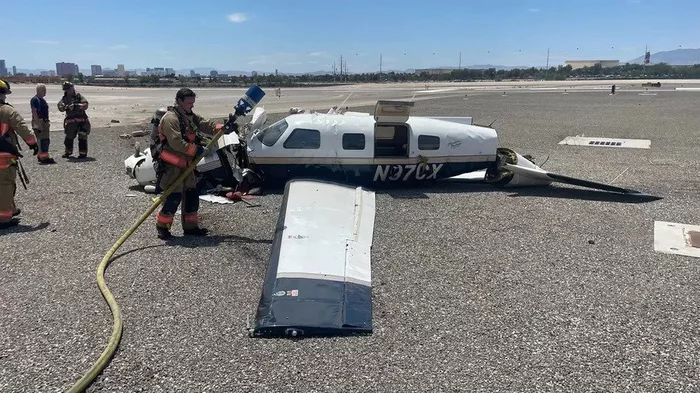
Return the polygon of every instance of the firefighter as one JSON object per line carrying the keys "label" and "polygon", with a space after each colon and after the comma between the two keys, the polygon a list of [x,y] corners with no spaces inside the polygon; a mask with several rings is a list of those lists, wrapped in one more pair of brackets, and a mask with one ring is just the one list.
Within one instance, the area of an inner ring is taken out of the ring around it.
{"label": "firefighter", "polygon": [[83,159],[87,158],[88,150],[88,138],[91,128],[90,122],[86,112],[88,108],[88,102],[81,94],[76,92],[73,84],[65,80],[63,87],[64,95],[57,105],[60,112],[66,112],[64,123],[65,141],[65,152],[62,158],[68,158],[73,154],[74,140],[77,135],[78,139],[79,159]]}
{"label": "firefighter", "polygon": [[44,98],[46,94],[46,86],[42,84],[38,84],[36,87],[36,94],[30,101],[30,106],[32,110],[32,128],[38,140],[39,146],[39,153],[37,157],[40,164],[56,164],[55,160],[49,156],[50,135],[49,106]]}
{"label": "firefighter", "polygon": [[19,151],[18,135],[34,151],[34,155],[38,155],[39,147],[35,135],[27,126],[22,116],[10,104],[5,102],[6,97],[11,91],[9,82],[0,79],[0,229],[8,228],[17,225],[20,219],[14,217],[20,214],[21,210],[16,207],[14,200],[16,189],[16,183],[18,160],[22,155]]}
{"label": "firefighter", "polygon": [[[169,108],[158,124],[159,143],[154,158],[158,160],[157,188],[161,191],[168,189],[181,174],[186,170],[196,157],[209,154],[204,134],[212,135],[223,126],[196,114],[192,110],[197,96],[190,88],[182,88],[176,94],[175,105]],[[178,207],[181,203],[181,222],[184,235],[206,236],[209,230],[199,227],[198,211],[199,207],[199,191],[196,186],[196,177],[192,172],[166,199],[156,219],[156,226],[159,238],[168,239],[172,236],[170,230]]]}

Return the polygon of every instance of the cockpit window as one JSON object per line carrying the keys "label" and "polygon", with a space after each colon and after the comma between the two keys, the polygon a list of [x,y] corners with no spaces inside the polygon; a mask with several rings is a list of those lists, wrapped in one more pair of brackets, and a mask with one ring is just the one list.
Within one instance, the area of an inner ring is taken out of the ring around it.
{"label": "cockpit window", "polygon": [[260,132],[257,137],[259,141],[263,144],[267,146],[273,146],[279,139],[288,127],[288,123],[283,119],[278,121],[267,127]]}

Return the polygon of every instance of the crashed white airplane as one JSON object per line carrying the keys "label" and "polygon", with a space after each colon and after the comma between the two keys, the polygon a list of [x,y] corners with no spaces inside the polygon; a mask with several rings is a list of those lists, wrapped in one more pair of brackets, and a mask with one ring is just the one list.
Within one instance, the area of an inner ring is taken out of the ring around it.
{"label": "crashed white airplane", "polygon": [[[498,147],[498,134],[493,128],[473,124],[471,117],[432,117],[410,116],[410,110],[414,102],[396,101],[377,101],[374,117],[368,113],[341,112],[333,108],[327,113],[295,113],[263,128],[266,121],[264,107],[254,109],[252,121],[244,127],[251,131],[241,139],[237,134],[226,135],[219,140],[218,148],[199,162],[196,171],[214,187],[219,183],[228,188],[245,183],[244,192],[253,185],[279,187],[291,179],[302,177],[333,181],[360,186],[376,187],[392,184],[411,186],[446,179],[478,179],[497,186],[525,186],[548,185],[554,182],[565,183],[628,195],[647,196],[637,191],[596,182],[556,174],[544,170],[531,161],[510,149]],[[139,151],[137,146],[137,152],[125,160],[126,173],[152,192],[156,177],[149,148]]]}
{"label": "crashed white airplane", "polygon": [[[471,117],[425,117],[409,116],[413,102],[378,101],[374,114],[338,111],[334,108],[327,113],[295,113],[263,128],[266,119],[264,108],[254,109],[248,135],[229,134],[221,138],[217,149],[198,164],[197,169],[203,180],[212,186],[221,185],[244,191],[255,185],[285,185],[284,197],[254,326],[248,329],[250,336],[262,337],[334,335],[372,332],[371,267],[370,259],[375,209],[374,193],[366,188],[392,184],[411,186],[443,179],[477,179],[499,186],[533,186],[560,182],[599,189],[621,194],[649,197],[634,190],[569,177],[547,172],[513,150],[498,147],[497,133],[493,128],[474,125]],[[149,148],[126,159],[127,173],[142,185],[152,188],[156,178]]]}

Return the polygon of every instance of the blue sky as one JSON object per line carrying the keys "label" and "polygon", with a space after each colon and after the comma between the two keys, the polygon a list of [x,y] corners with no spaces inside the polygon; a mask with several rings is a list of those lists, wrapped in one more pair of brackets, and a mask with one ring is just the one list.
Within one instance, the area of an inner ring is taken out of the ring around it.
{"label": "blue sky", "polygon": [[126,68],[171,67],[177,69],[209,67],[225,70],[300,72],[332,69],[343,55],[350,72],[378,71],[381,53],[384,70],[458,65],[461,50],[462,65],[485,64],[544,66],[550,49],[550,65],[562,64],[566,59],[619,59],[623,62],[643,55],[646,43],[652,53],[675,48],[700,48],[700,25],[697,21],[700,4],[697,0],[450,0],[419,1],[370,0],[338,1],[326,0],[190,1],[172,0],[165,2],[123,0],[69,3],[42,1],[27,2],[7,0],[0,15],[4,35],[0,57],[21,69],[55,69],[55,62],[76,62],[83,70],[96,63],[111,69],[123,63]]}

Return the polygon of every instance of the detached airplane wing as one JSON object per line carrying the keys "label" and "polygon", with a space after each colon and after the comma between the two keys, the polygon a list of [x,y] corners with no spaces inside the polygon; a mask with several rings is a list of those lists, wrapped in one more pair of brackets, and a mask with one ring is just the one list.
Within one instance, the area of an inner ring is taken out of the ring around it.
{"label": "detached airplane wing", "polygon": [[638,191],[604,183],[581,179],[549,172],[541,168],[534,163],[519,154],[508,149],[498,149],[511,154],[508,158],[511,162],[503,161],[496,165],[498,169],[492,172],[485,170],[476,171],[455,176],[445,179],[451,181],[485,182],[504,187],[537,186],[543,186],[556,182],[612,192],[631,196],[655,199],[662,199],[661,197],[645,194]]}
{"label": "detached airplane wing", "polygon": [[651,196],[635,190],[619,187],[604,183],[581,179],[549,172],[539,169],[528,168],[521,166],[508,164],[504,164],[504,168],[514,172],[525,177],[545,181],[558,182],[563,183],[607,191],[629,195],[644,196]]}
{"label": "detached airplane wing", "polygon": [[323,181],[294,179],[287,183],[275,234],[254,326],[249,332],[251,336],[263,337],[336,335],[372,332],[371,262],[370,257],[374,226],[375,208],[375,193],[362,188]]}

